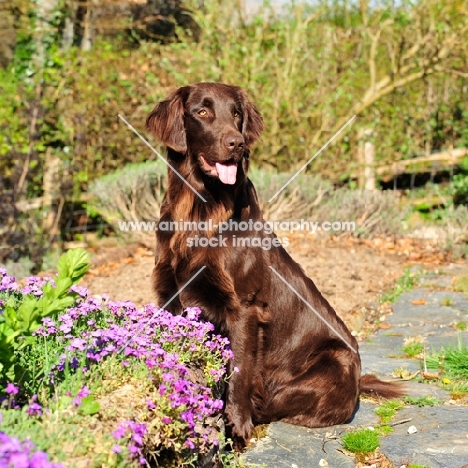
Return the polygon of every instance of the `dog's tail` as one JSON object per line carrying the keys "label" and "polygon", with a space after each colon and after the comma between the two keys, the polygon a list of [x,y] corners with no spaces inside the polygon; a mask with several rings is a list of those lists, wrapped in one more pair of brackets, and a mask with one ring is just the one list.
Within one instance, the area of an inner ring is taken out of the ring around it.
{"label": "dog's tail", "polygon": [[367,374],[360,377],[360,394],[371,396],[375,396],[387,399],[398,398],[406,394],[405,388],[403,387],[401,383],[394,382],[382,381],[375,376],[370,374]]}

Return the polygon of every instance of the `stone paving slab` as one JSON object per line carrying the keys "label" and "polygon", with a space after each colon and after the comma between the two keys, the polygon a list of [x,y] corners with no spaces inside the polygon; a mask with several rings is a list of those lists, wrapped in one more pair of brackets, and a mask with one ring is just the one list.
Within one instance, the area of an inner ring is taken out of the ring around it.
{"label": "stone paving slab", "polygon": [[[355,468],[355,460],[336,449],[341,449],[341,444],[333,436],[340,437],[351,427],[347,425],[338,425],[325,428],[309,429],[280,422],[276,422],[269,425],[267,437],[261,439],[243,456],[244,460],[250,464],[259,465],[265,464],[269,468],[290,468],[295,466],[299,468],[319,467],[320,460],[325,460],[329,467]],[[375,412],[375,405],[365,401],[360,403],[350,424],[358,426],[375,426],[380,421]]]}
{"label": "stone paving slab", "polygon": [[[243,460],[250,465],[257,466],[265,465],[269,468],[303,468],[320,467],[320,460],[326,460],[329,467],[344,468],[355,468],[355,462],[353,458],[346,456],[336,449],[341,447],[337,440],[328,440],[324,443],[325,432],[321,429],[314,430],[283,423],[277,421],[269,426],[267,437],[261,439],[247,452],[243,456]],[[326,429],[331,433],[337,426]],[[340,433],[345,431],[341,429]]]}
{"label": "stone paving slab", "polygon": [[[381,450],[397,467],[409,462],[434,468],[459,468],[468,462],[468,407],[442,407],[426,407],[422,408],[414,407],[405,408],[397,413],[397,419],[413,418],[410,423],[393,427],[395,431],[389,436],[381,439]],[[413,425],[418,429],[418,433],[410,434],[407,431],[409,424]]]}
{"label": "stone paving slab", "polygon": [[[379,330],[369,341],[359,344],[364,373],[374,373],[385,379],[391,378],[395,369],[404,368],[412,372],[420,370],[419,360],[402,357],[405,338],[419,336],[424,337],[428,351],[450,345],[457,345],[460,339],[468,346],[468,331],[460,332],[452,324],[464,321],[468,323],[468,295],[450,291],[436,291],[426,288],[419,288],[403,294],[394,305],[394,314],[387,317],[386,323],[390,325],[389,329]],[[395,426],[393,433],[381,439],[381,449],[397,468],[410,462],[432,468],[468,468],[468,400],[459,403],[466,406],[448,405],[450,394],[434,385],[411,382],[406,382],[407,394],[414,397],[431,395],[446,403],[435,407],[406,407],[394,417],[399,421],[411,418],[410,422]],[[279,422],[269,425],[267,436],[260,440],[243,455],[243,459],[250,464],[272,468],[308,468],[326,466],[334,468],[355,467],[355,460],[338,450],[341,446],[339,440],[328,437],[333,434],[340,438],[345,432],[357,427],[378,425],[379,421],[374,411],[378,405],[365,401],[361,401],[350,424],[318,429],[308,429]],[[451,278],[432,275],[429,279],[432,286],[447,287],[451,285]],[[407,431],[410,425],[415,425],[419,432],[410,435]],[[418,305],[412,302],[425,299],[425,304]]]}

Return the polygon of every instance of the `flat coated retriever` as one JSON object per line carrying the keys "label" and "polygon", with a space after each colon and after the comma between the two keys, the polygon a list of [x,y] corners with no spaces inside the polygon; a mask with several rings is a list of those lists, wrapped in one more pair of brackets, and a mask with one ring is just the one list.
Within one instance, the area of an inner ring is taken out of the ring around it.
{"label": "flat coated retriever", "polygon": [[[218,332],[229,338],[234,355],[230,370],[236,370],[228,382],[225,416],[237,448],[243,447],[250,438],[254,425],[278,420],[312,428],[348,422],[353,414],[360,394],[376,394],[388,399],[402,395],[402,389],[395,383],[383,382],[371,375],[361,376],[361,363],[356,340],[311,280],[283,248],[274,234],[251,227],[264,222],[255,190],[247,175],[249,164],[249,148],[260,136],[263,129],[263,118],[241,88],[217,83],[199,83],[180,88],[156,106],[147,119],[147,127],[167,146],[168,168],[168,188],[161,207],[160,226],[172,224],[172,229],[158,229],[154,287],[161,305],[173,299],[166,308],[175,314],[181,314],[186,307],[197,306],[203,311],[202,317],[215,325]],[[249,229],[236,230],[242,221],[246,227],[250,221]]]}

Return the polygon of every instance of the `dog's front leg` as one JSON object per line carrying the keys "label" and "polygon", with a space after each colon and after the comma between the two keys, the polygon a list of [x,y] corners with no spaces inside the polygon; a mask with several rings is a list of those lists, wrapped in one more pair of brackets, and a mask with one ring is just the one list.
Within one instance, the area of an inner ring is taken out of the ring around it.
{"label": "dog's front leg", "polygon": [[157,296],[159,306],[164,308],[173,314],[176,315],[182,314],[183,308],[177,293],[178,288],[173,270],[169,262],[160,260],[156,265],[153,271],[153,286]]}
{"label": "dog's front leg", "polygon": [[[235,291],[232,278],[225,270],[216,263],[207,264],[201,274],[194,279],[190,286],[181,292],[181,303],[185,305],[199,306],[203,313],[202,317],[215,325],[218,332],[226,336],[229,340],[234,356],[231,366],[231,374],[228,383],[225,412],[236,448],[243,448],[250,437],[253,427],[253,392],[255,377],[258,371],[257,366],[259,327],[259,313],[255,306],[244,304],[240,301]],[[183,284],[187,282],[187,270],[181,268],[181,275],[179,282]]]}
{"label": "dog's front leg", "polygon": [[257,315],[247,308],[235,316],[227,318],[228,336],[234,356],[231,367],[231,375],[228,382],[226,405],[225,412],[228,420],[228,424],[231,428],[234,447],[239,450],[245,447],[251,436],[254,425],[254,409],[253,400],[255,377],[257,372],[258,336],[259,331]]}

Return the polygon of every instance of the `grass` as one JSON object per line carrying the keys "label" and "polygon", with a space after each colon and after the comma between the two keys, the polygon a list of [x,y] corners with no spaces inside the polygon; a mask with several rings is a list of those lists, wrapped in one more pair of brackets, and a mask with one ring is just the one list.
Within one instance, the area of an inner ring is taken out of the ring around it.
{"label": "grass", "polygon": [[439,373],[440,381],[444,388],[450,392],[453,399],[458,399],[468,395],[468,347],[463,345],[461,339],[461,331],[459,337],[459,342],[457,347],[444,347],[426,357],[426,365],[429,370],[435,370]]}
{"label": "grass", "polygon": [[455,291],[467,293],[468,295],[468,275],[463,275],[465,276],[460,276],[455,278],[454,284],[453,287]]}
{"label": "grass", "polygon": [[259,439],[266,437],[268,433],[269,424],[262,424],[254,427],[252,434],[252,438]]}
{"label": "grass", "polygon": [[367,455],[373,452],[378,448],[380,444],[379,435],[376,431],[368,428],[358,430],[349,432],[343,436],[342,440],[343,446],[346,450],[355,454],[362,457],[362,456]]}
{"label": "grass", "polygon": [[419,279],[419,275],[409,269],[405,269],[403,276],[398,279],[395,286],[393,290],[387,292],[382,295],[381,300],[383,302],[395,302],[403,293],[408,291],[414,288],[417,284]]}
{"label": "grass", "polygon": [[442,401],[432,396],[424,396],[415,398],[413,397],[405,396],[407,397],[403,397],[403,402],[406,404],[421,407],[428,406],[432,407],[440,403]]}
{"label": "grass", "polygon": [[416,342],[410,342],[403,347],[403,351],[406,356],[412,358],[418,357],[424,350],[424,343]]}
{"label": "grass", "polygon": [[466,276],[460,276],[456,277],[453,285],[453,289],[456,291],[463,292],[468,294],[468,275],[464,275]]}
{"label": "grass", "polygon": [[434,353],[427,357],[426,362],[429,369],[442,369],[443,373],[449,378],[468,380],[468,347],[464,346],[457,348],[451,347],[443,348],[439,351]]}
{"label": "grass", "polygon": [[447,297],[448,298],[444,298],[440,301],[440,305],[443,306],[448,307],[452,305],[453,304],[453,300],[451,298]]}
{"label": "grass", "polygon": [[381,424],[375,428],[375,432],[380,436],[386,436],[392,433],[394,429],[389,423],[392,421],[398,411],[402,409],[407,405],[415,405],[420,407],[427,406],[433,406],[439,403],[440,401],[431,396],[429,396],[416,398],[406,397],[399,399],[388,400],[382,403],[379,407],[375,409],[375,413],[379,416]]}
{"label": "grass", "polygon": [[405,367],[398,367],[400,368],[395,368],[392,373],[394,377],[400,378],[403,379],[411,379],[414,373],[415,372],[412,372]]}
{"label": "grass", "polygon": [[386,436],[390,434],[394,431],[394,428],[392,426],[385,424],[375,428],[375,429],[379,435],[380,436]]}
{"label": "grass", "polygon": [[387,423],[391,421],[395,415],[397,411],[402,409],[404,407],[404,403],[400,400],[395,399],[393,400],[387,400],[380,406],[374,411],[379,417],[382,423]]}
{"label": "grass", "polygon": [[460,382],[456,381],[454,382],[450,381],[443,387],[445,388],[449,391],[453,400],[458,400],[468,396],[468,382]]}

